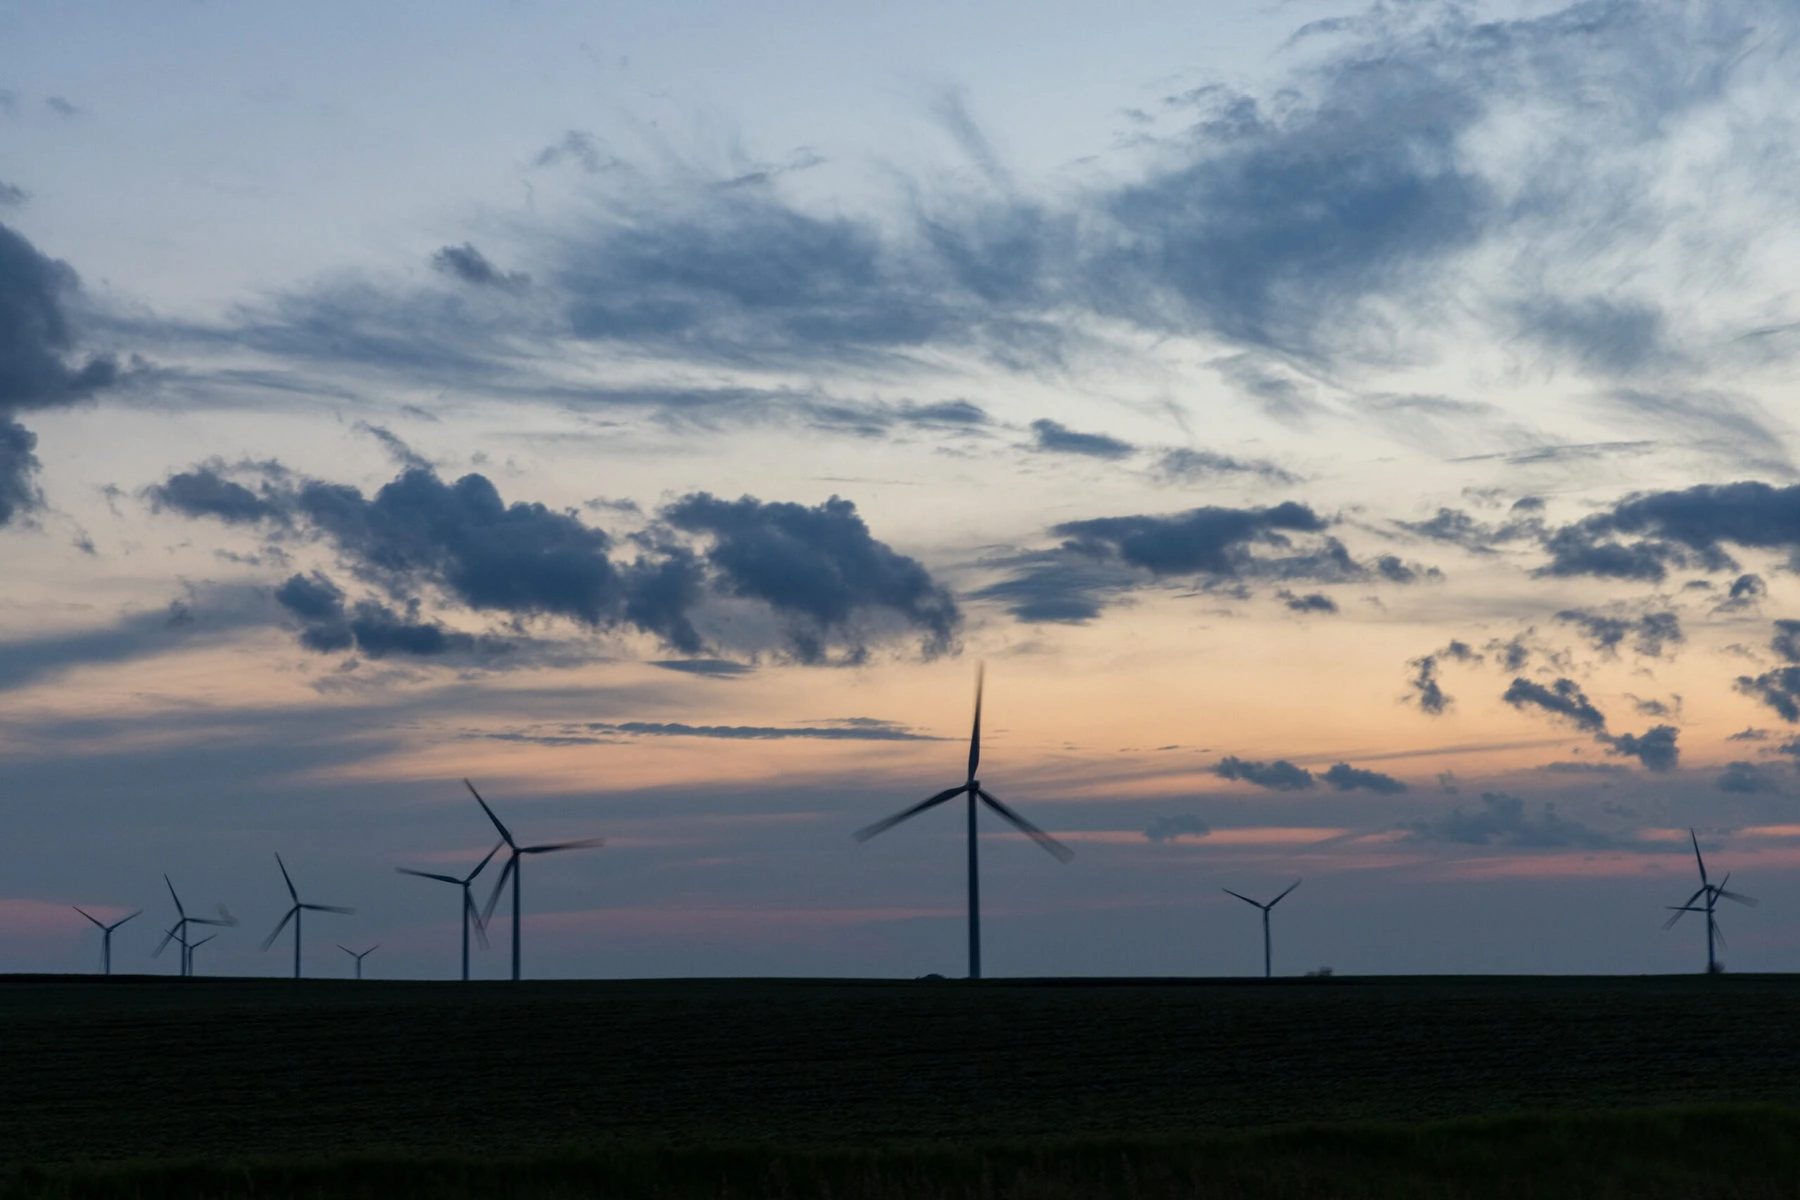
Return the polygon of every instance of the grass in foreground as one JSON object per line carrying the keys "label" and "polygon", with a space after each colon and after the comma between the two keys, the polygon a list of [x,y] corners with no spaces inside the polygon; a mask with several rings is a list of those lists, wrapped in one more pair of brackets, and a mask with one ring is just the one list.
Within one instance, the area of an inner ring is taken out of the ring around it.
{"label": "grass in foreground", "polygon": [[1763,1105],[1540,1115],[1403,1125],[1302,1126],[1251,1133],[868,1149],[786,1149],[770,1146],[610,1147],[517,1157],[387,1156],[201,1163],[153,1162],[20,1168],[0,1177],[3,1200],[219,1200],[254,1197],[264,1200],[407,1200],[412,1197],[547,1200],[580,1197],[656,1200],[771,1200],[806,1197],[854,1197],[875,1200],[1096,1200],[1109,1197],[1256,1200],[1267,1197],[1530,1198],[1631,1198],[1635,1200],[1788,1197],[1800,1194],[1800,1110]]}

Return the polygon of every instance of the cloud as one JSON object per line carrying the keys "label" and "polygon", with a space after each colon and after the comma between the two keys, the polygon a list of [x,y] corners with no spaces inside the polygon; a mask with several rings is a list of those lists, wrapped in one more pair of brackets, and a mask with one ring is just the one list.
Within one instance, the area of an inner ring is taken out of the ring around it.
{"label": "cloud", "polygon": [[1619,646],[1630,636],[1635,652],[1648,657],[1659,657],[1667,645],[1679,644],[1685,640],[1677,614],[1672,611],[1653,612],[1634,618],[1613,617],[1581,610],[1564,610],[1555,615],[1556,620],[1576,625],[1596,649],[1607,655],[1615,655]]}
{"label": "cloud", "polygon": [[491,287],[510,292],[521,292],[530,286],[530,276],[520,273],[509,273],[499,270],[473,245],[466,242],[460,246],[444,246],[434,253],[430,261],[433,268],[464,283],[478,287]]}
{"label": "cloud", "polygon": [[1758,574],[1746,573],[1741,575],[1730,585],[1728,597],[1713,609],[1714,613],[1745,611],[1756,607],[1767,595],[1768,590],[1765,582]]}
{"label": "cloud", "polygon": [[188,592],[162,609],[128,613],[101,627],[0,642],[0,692],[19,689],[85,666],[107,666],[149,659],[176,649],[225,639],[244,629],[265,625],[269,619],[266,600],[245,589],[210,587]]}
{"label": "cloud", "polygon": [[570,161],[588,174],[597,174],[622,164],[605,151],[603,142],[590,133],[571,129],[557,142],[540,150],[532,160],[535,167],[551,167]]}
{"label": "cloud", "polygon": [[1621,764],[1570,760],[1542,764],[1534,769],[1538,771],[1553,774],[1613,776],[1630,774],[1631,769]]}
{"label": "cloud", "polygon": [[1318,613],[1337,614],[1340,608],[1334,600],[1322,593],[1311,593],[1304,595],[1298,595],[1287,589],[1280,589],[1276,594],[1278,599],[1282,599],[1289,610],[1304,614]]}
{"label": "cloud", "polygon": [[1740,760],[1729,762],[1715,781],[1715,787],[1721,791],[1734,794],[1776,793],[1782,790],[1780,783],[1755,763]]}
{"label": "cloud", "polygon": [[1734,690],[1762,701],[1788,722],[1800,721],[1800,664],[1800,648],[1800,621],[1782,619],[1774,622],[1775,631],[1769,646],[1788,665],[1753,676],[1738,676],[1734,684]]}
{"label": "cloud", "polygon": [[1153,842],[1177,841],[1184,837],[1205,838],[1211,831],[1210,826],[1198,816],[1187,814],[1157,816],[1144,832],[1144,837]]}
{"label": "cloud", "polygon": [[1607,718],[1589,700],[1574,681],[1560,677],[1547,687],[1519,677],[1514,679],[1502,699],[1516,708],[1536,707],[1555,715],[1563,717],[1585,732],[1604,732]]}
{"label": "cloud", "polygon": [[1412,840],[1520,848],[1551,848],[1572,847],[1602,849],[1616,845],[1616,838],[1556,814],[1554,803],[1546,802],[1538,815],[1527,814],[1522,799],[1500,792],[1483,792],[1481,809],[1470,812],[1459,807],[1445,817],[1414,822],[1404,827]]}
{"label": "cloud", "polygon": [[1460,640],[1452,639],[1444,648],[1408,661],[1414,672],[1408,683],[1412,693],[1405,699],[1418,705],[1422,713],[1435,716],[1442,715],[1454,704],[1453,697],[1443,691],[1439,678],[1439,671],[1443,661],[1472,662],[1483,662],[1482,655]]}
{"label": "cloud", "polygon": [[850,501],[834,497],[812,508],[785,502],[765,503],[748,496],[730,502],[699,492],[663,508],[661,518],[674,528],[711,539],[703,555],[724,589],[737,596],[760,600],[789,622],[789,643],[801,661],[822,662],[832,642],[847,646],[854,659],[867,649],[855,626],[859,616],[895,619],[920,635],[922,652],[931,657],[952,650],[962,617],[954,598],[916,561],[875,540]]}
{"label": "cloud", "polygon": [[1609,753],[1636,758],[1645,769],[1655,772],[1670,771],[1678,765],[1679,751],[1677,744],[1678,730],[1671,725],[1656,725],[1643,734],[1598,735],[1596,740],[1606,746]]}
{"label": "cloud", "polygon": [[[836,497],[814,507],[744,498],[730,503],[700,492],[673,501],[627,543],[636,558],[613,558],[619,542],[575,513],[525,501],[506,502],[486,476],[471,473],[447,484],[427,465],[412,465],[370,497],[354,487],[294,476],[276,464],[245,464],[255,489],[228,478],[222,464],[209,464],[171,477],[148,491],[153,504],[182,514],[262,527],[273,536],[303,536],[328,543],[347,572],[405,610],[338,597],[339,610],[307,629],[313,649],[357,643],[420,654],[471,648],[462,636],[419,614],[425,598],[511,619],[560,618],[597,631],[626,625],[651,634],[690,659],[712,643],[750,652],[772,648],[742,610],[746,602],[778,623],[780,644],[801,662],[861,661],[875,642],[911,634],[927,656],[952,651],[961,616],[953,598],[921,565],[873,538],[851,502]],[[293,602],[318,611],[335,585],[318,577],[285,584]],[[706,618],[716,627],[709,637],[695,623]]]}
{"label": "cloud", "polygon": [[1214,767],[1214,773],[1228,780],[1243,781],[1271,790],[1302,790],[1311,788],[1315,782],[1311,773],[1285,760],[1277,760],[1271,763],[1247,761],[1228,755]]}
{"label": "cloud", "polygon": [[[369,658],[378,660],[393,655],[425,659],[456,653],[466,654],[477,649],[477,638],[465,632],[453,631],[436,622],[419,620],[417,602],[409,604],[405,616],[377,602],[365,600],[347,606],[344,591],[320,573],[292,576],[273,594],[278,604],[302,621],[301,645],[318,653],[331,653],[354,649]],[[503,642],[482,638],[480,648],[488,653],[503,652],[510,648]]]}
{"label": "cloud", "polygon": [[1035,449],[1042,452],[1067,454],[1113,460],[1128,457],[1137,451],[1131,443],[1104,434],[1079,432],[1068,428],[1060,423],[1046,418],[1033,421],[1030,427],[1033,432]]}
{"label": "cloud", "polygon": [[1344,762],[1338,762],[1320,776],[1337,791],[1367,790],[1385,795],[1397,794],[1409,790],[1405,783],[1393,777],[1377,771],[1355,768]]}
{"label": "cloud", "polygon": [[1719,485],[1698,485],[1683,490],[1635,494],[1610,508],[1549,533],[1543,542],[1551,557],[1538,573],[1555,576],[1581,575],[1660,582],[1672,567],[1717,572],[1739,568],[1727,547],[1786,551],[1792,564],[1800,561],[1800,485],[1777,488],[1761,482],[1748,481]]}
{"label": "cloud", "polygon": [[1641,735],[1608,733],[1606,716],[1592,704],[1574,681],[1559,677],[1549,687],[1516,677],[1501,699],[1521,710],[1534,707],[1567,720],[1580,730],[1592,734],[1595,742],[1606,747],[1608,753],[1637,758],[1645,769],[1657,772],[1672,770],[1679,763],[1678,730],[1671,725],[1657,725]]}
{"label": "cloud", "polygon": [[655,660],[649,664],[667,670],[710,678],[733,678],[752,673],[754,669],[744,664],[724,659],[693,659]]}
{"label": "cloud", "polygon": [[29,194],[23,188],[0,180],[0,207],[14,207],[22,205],[29,199]]}
{"label": "cloud", "polygon": [[40,507],[42,501],[35,480],[39,467],[35,436],[14,418],[20,413],[82,402],[117,381],[119,373],[115,360],[102,354],[75,361],[76,336],[66,303],[79,290],[79,278],[66,263],[46,257],[16,231],[0,223],[0,527]]}
{"label": "cloud", "polygon": [[1255,475],[1267,483],[1292,484],[1301,482],[1298,476],[1272,463],[1262,460],[1245,460],[1209,451],[1178,448],[1165,451],[1157,461],[1157,471],[1169,480],[1192,483],[1222,475],[1243,474]]}
{"label": "cloud", "polygon": [[1732,741],[1764,741],[1768,739],[1770,731],[1754,727],[1747,727],[1746,729],[1728,736],[1725,740]]}

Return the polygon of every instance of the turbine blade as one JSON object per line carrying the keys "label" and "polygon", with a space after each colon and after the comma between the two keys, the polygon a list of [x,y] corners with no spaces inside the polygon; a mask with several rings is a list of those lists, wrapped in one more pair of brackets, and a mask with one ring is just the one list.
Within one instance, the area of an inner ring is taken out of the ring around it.
{"label": "turbine blade", "polygon": [[108,928],[115,929],[132,919],[141,914],[143,910],[136,910],[115,922]]}
{"label": "turbine blade", "polygon": [[999,801],[984,789],[977,789],[981,800],[1020,830],[1029,836],[1060,862],[1067,863],[1075,855],[1072,850],[1004,804]]}
{"label": "turbine blade", "polygon": [[591,838],[559,843],[543,844],[519,849],[521,854],[539,854],[564,850],[599,847],[605,845],[605,838]]}
{"label": "turbine blade", "polygon": [[500,833],[506,845],[512,847],[516,845],[510,833],[481,796],[469,780],[464,778],[465,785]]}
{"label": "turbine blade", "polygon": [[1729,891],[1722,888],[1717,892],[1718,896],[1752,907],[1759,905],[1759,900],[1744,894]]}
{"label": "turbine blade", "polygon": [[278,852],[275,855],[276,858],[291,898],[295,904],[299,903],[296,890],[281,858]]}
{"label": "turbine blade", "polygon": [[1697,832],[1690,826],[1690,835],[1703,885],[1708,882],[1706,870],[1697,839]]}
{"label": "turbine blade", "polygon": [[264,941],[261,946],[262,951],[268,950],[285,927],[297,914],[301,910],[298,904],[289,910],[272,932]]}
{"label": "turbine blade", "polygon": [[472,927],[474,934],[479,945],[482,949],[488,948],[489,944],[485,931],[486,925],[482,916],[469,893],[465,890],[465,913],[467,917],[473,918]]}
{"label": "turbine blade", "polygon": [[175,936],[176,930],[172,928],[164,933],[165,934],[152,953],[152,957],[159,957],[168,944]]}
{"label": "turbine blade", "polygon": [[1222,888],[1221,890],[1260,909],[1266,907],[1259,902],[1253,900],[1248,897],[1227,888]]}
{"label": "turbine blade", "polygon": [[1696,910],[1686,907],[1681,907],[1674,910],[1674,915],[1665,922],[1662,928],[1666,931],[1672,928],[1680,919],[1683,914],[1689,911],[1704,911],[1702,910]]}
{"label": "turbine blade", "polygon": [[312,904],[300,904],[298,908],[309,911],[316,911],[348,915],[353,915],[356,911],[354,907],[335,906]]}
{"label": "turbine blade", "polygon": [[973,782],[977,776],[980,754],[980,737],[982,702],[982,696],[984,687],[985,663],[978,664],[976,695],[968,767],[968,780]]}
{"label": "turbine blade", "polygon": [[496,886],[489,900],[482,913],[482,919],[485,923],[492,915],[504,891],[507,882],[509,878],[517,868],[519,854],[516,850],[509,857],[497,881]]}
{"label": "turbine blade", "polygon": [[1715,919],[1712,923],[1712,928],[1713,934],[1720,948],[1728,948],[1728,943],[1722,930]]}
{"label": "turbine blade", "polygon": [[400,867],[396,867],[396,872],[459,885],[464,881],[455,877]]}
{"label": "turbine blade", "polygon": [[336,944],[339,949],[352,956],[355,957],[355,952],[346,947],[341,944]]}
{"label": "turbine blade", "polygon": [[1692,906],[1698,900],[1707,895],[1709,888],[1703,887],[1690,896],[1684,903],[1683,907]]}
{"label": "turbine blade", "polygon": [[104,924],[78,906],[70,906],[96,926],[103,929],[107,928]]}
{"label": "turbine blade", "polygon": [[239,923],[237,918],[230,914],[223,904],[216,905],[216,907],[221,919],[218,923],[226,926],[233,927],[237,926]]}
{"label": "turbine blade", "polygon": [[967,791],[969,786],[965,784],[943,791],[901,812],[855,831],[852,836],[857,842],[864,842],[916,815]]}
{"label": "turbine blade", "polygon": [[198,941],[186,944],[190,952],[209,941],[214,939],[217,935],[211,935]]}
{"label": "turbine blade", "polygon": [[173,901],[177,909],[179,917],[185,917],[185,912],[177,894],[176,893],[169,878],[165,873],[163,877],[170,893]]}
{"label": "turbine blade", "polygon": [[1296,880],[1290,887],[1286,889],[1272,901],[1270,901],[1268,907],[1272,909],[1278,902],[1301,884],[1302,880]]}
{"label": "turbine blade", "polygon": [[478,877],[494,856],[506,844],[502,842],[496,844],[478,864],[476,868],[463,880],[457,882],[472,883],[475,878]]}

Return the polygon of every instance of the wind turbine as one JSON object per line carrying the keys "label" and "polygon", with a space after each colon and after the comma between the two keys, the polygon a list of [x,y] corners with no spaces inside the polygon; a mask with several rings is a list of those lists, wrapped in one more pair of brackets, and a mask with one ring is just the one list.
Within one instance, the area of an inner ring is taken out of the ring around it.
{"label": "wind turbine", "polygon": [[362,979],[362,973],[363,959],[380,947],[378,943],[359,953],[350,949],[338,943],[339,948],[352,957],[355,961],[355,979],[359,981]]}
{"label": "wind turbine", "polygon": [[472,897],[472,883],[493,857],[506,843],[502,842],[495,845],[468,876],[461,878],[453,876],[404,868],[395,868],[401,873],[458,885],[462,891],[462,980],[468,982],[470,975],[469,938],[472,918],[475,932],[484,949],[487,945],[484,921]]}
{"label": "wind turbine", "polygon": [[565,850],[603,846],[606,839],[600,838],[520,847],[469,780],[465,778],[465,785],[499,832],[510,854],[482,916],[483,925],[490,918],[510,877],[512,881],[511,912],[511,977],[513,981],[521,980],[521,894],[522,856]]}
{"label": "wind turbine", "polygon": [[238,922],[229,913],[222,904],[217,906],[220,919],[197,918],[188,916],[168,876],[164,874],[165,883],[177,910],[178,920],[172,928],[165,933],[164,937],[153,952],[153,957],[158,957],[172,939],[179,939],[183,948],[181,959],[180,975],[185,977],[191,974],[191,963],[187,950],[186,930],[190,925],[235,926]]}
{"label": "wind turbine", "polygon": [[262,950],[267,951],[291,919],[294,926],[294,978],[301,978],[301,917],[304,911],[316,911],[343,914],[353,914],[355,909],[348,907],[308,904],[299,901],[296,889],[278,853],[275,854],[288,891],[294,903],[262,945]]}
{"label": "wind turbine", "polygon": [[105,924],[78,906],[70,906],[101,930],[103,935],[103,974],[110,976],[111,972],[110,938],[115,929],[140,914],[142,910],[138,910],[110,924]]}
{"label": "wind turbine", "polygon": [[961,795],[967,796],[968,914],[969,979],[981,979],[977,831],[977,801],[983,803],[1030,837],[1060,861],[1067,863],[1073,856],[1073,851],[1002,803],[984,788],[977,777],[980,751],[981,714],[984,668],[978,668],[974,716],[968,761],[967,777],[964,783],[945,790],[905,810],[856,831],[853,836],[857,842],[864,842],[916,815]]}
{"label": "wind turbine", "polygon": [[196,941],[183,943],[183,952],[187,962],[187,970],[190,977],[194,972],[194,952],[202,945],[214,939],[218,935],[214,934]]}
{"label": "wind turbine", "polygon": [[1665,922],[1664,930],[1671,929],[1686,911],[1704,913],[1707,921],[1707,970],[1710,975],[1719,971],[1715,954],[1715,942],[1724,946],[1725,940],[1717,925],[1715,910],[1718,899],[1723,898],[1753,907],[1759,903],[1755,898],[1728,890],[1725,886],[1729,881],[1729,872],[1717,886],[1710,883],[1697,840],[1697,833],[1690,827],[1690,835],[1702,883],[1701,887],[1680,906],[1668,906],[1675,914]]}
{"label": "wind turbine", "polygon": [[1261,910],[1263,935],[1265,954],[1265,978],[1270,978],[1272,971],[1272,957],[1270,927],[1270,912],[1277,903],[1301,884],[1301,880],[1296,881],[1266,905],[1229,889],[1221,889]]}

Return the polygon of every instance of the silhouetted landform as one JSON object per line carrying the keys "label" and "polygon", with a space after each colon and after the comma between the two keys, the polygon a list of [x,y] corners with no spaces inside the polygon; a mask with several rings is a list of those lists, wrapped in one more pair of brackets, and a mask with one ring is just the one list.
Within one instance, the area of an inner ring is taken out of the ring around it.
{"label": "silhouetted landform", "polygon": [[91,1159],[540,1153],[575,1145],[884,1146],[1206,1133],[1313,1122],[1407,1121],[1752,1101],[1800,1106],[1800,976],[1694,976],[1624,978],[1358,978],[1217,980],[433,982],[88,976],[0,978],[0,1150],[11,1164]]}
{"label": "silhouetted landform", "polygon": [[362,1155],[321,1159],[85,1165],[0,1174],[0,1200],[226,1200],[413,1200],[569,1200],[573,1197],[630,1197],[636,1200],[790,1200],[796,1197],[855,1197],[861,1200],[1255,1200],[1372,1197],[1442,1200],[1554,1200],[1616,1196],[1645,1200],[1789,1196],[1800,1173],[1800,1110],[1766,1106],[1719,1106],[1597,1114],[1534,1115],[1411,1125],[1304,1126],[1263,1132],[878,1148],[798,1148],[766,1145],[604,1146],[526,1155]]}

